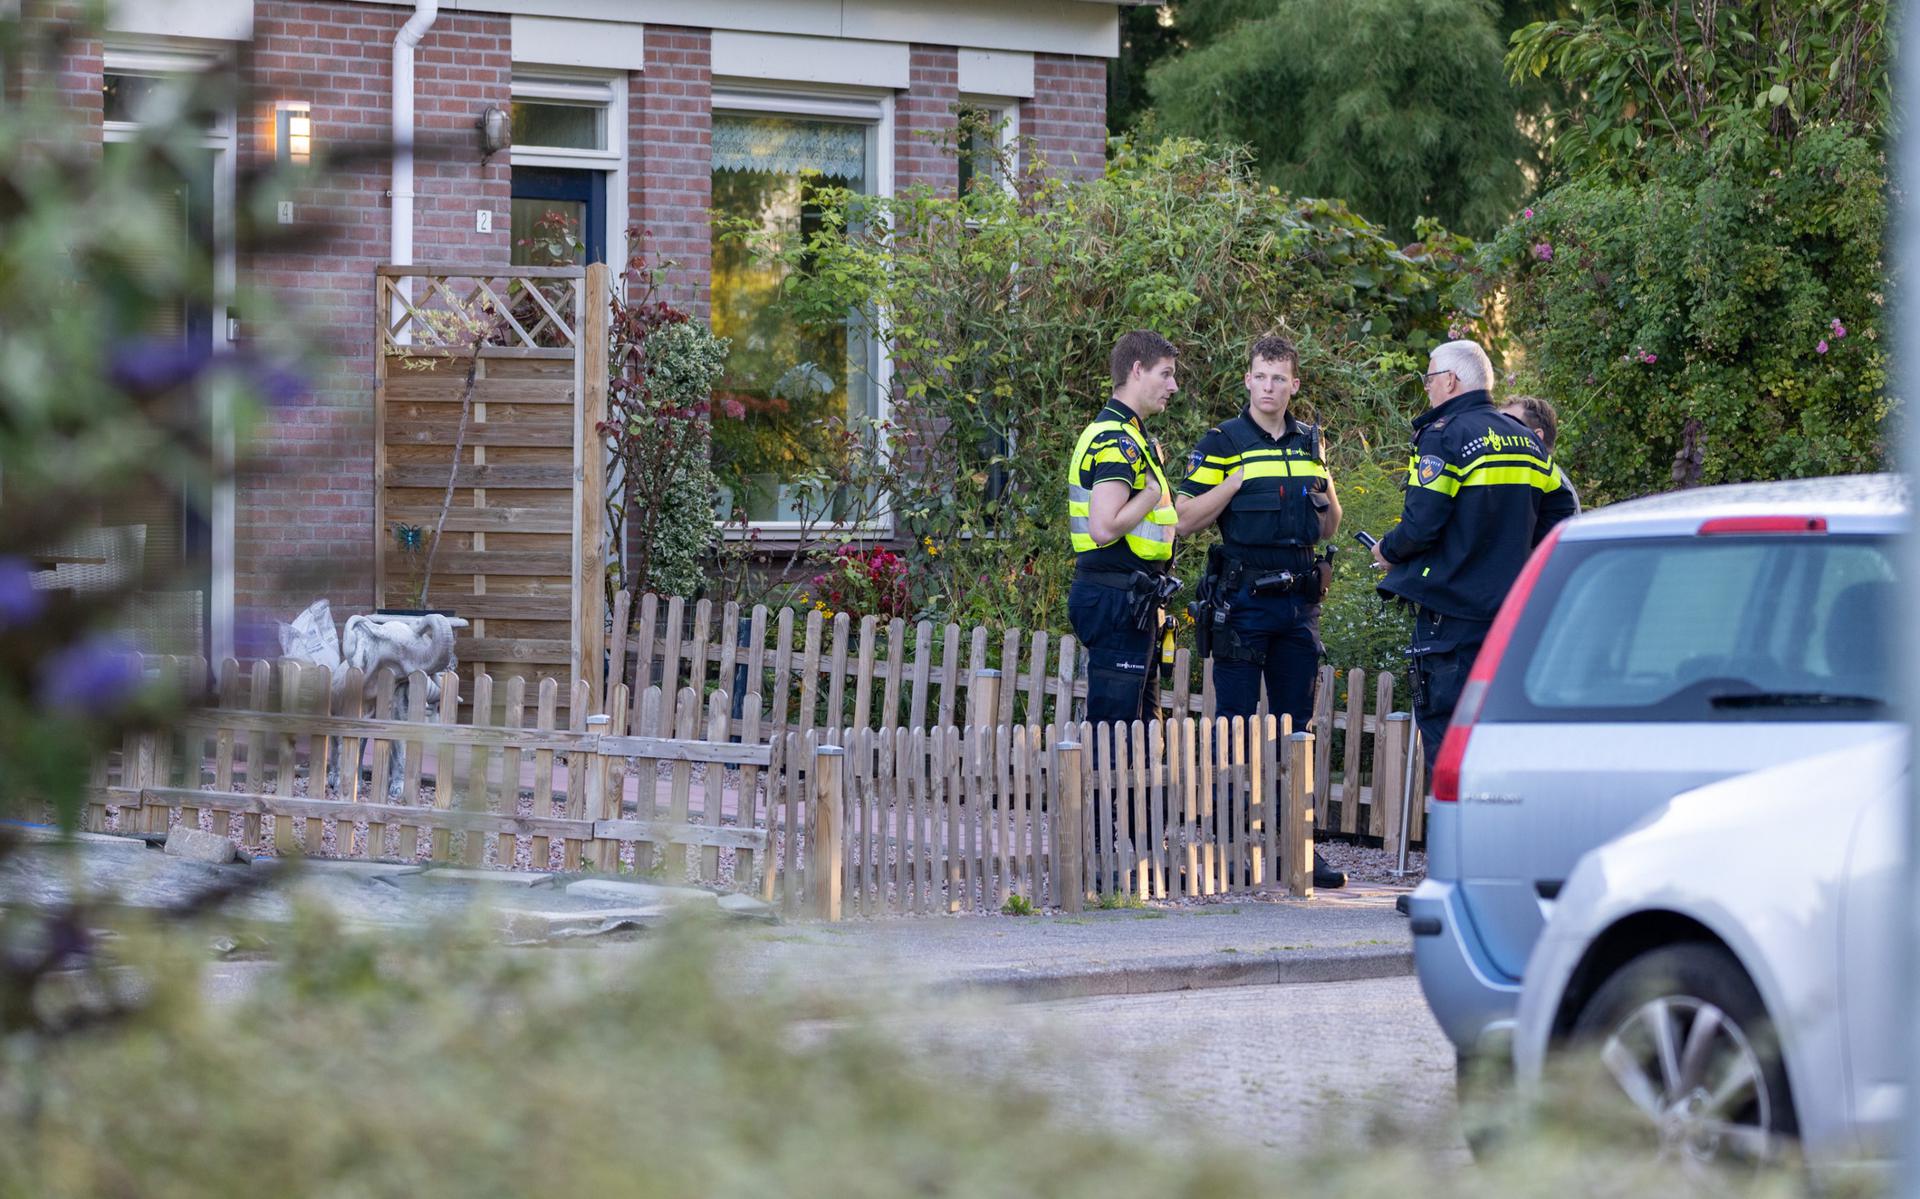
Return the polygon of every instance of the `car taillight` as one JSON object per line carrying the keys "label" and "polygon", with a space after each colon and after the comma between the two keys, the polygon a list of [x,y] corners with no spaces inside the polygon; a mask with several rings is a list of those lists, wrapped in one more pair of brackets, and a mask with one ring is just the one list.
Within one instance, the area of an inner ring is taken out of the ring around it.
{"label": "car taillight", "polygon": [[1459,801],[1460,771],[1471,734],[1499,664],[1511,640],[1513,631],[1564,526],[1556,526],[1538,545],[1507,594],[1479,652],[1456,705],[1433,768],[1433,796],[1438,803]]}
{"label": "car taillight", "polygon": [[1828,530],[1825,517],[1793,516],[1742,516],[1714,518],[1703,522],[1698,529],[1699,535],[1742,534],[1824,533]]}

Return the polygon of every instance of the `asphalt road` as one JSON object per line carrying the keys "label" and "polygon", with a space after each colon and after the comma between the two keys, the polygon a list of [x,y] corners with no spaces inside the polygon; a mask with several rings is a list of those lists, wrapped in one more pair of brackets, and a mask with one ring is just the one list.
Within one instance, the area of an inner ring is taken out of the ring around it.
{"label": "asphalt road", "polygon": [[1469,1158],[1455,1121],[1452,1048],[1434,1024],[1413,977],[1348,982],[1253,986],[1017,1004],[977,998],[917,1015],[889,1017],[885,1029],[911,1053],[982,1079],[1001,1074],[1037,1088],[1069,1110],[1106,1126],[1224,1138],[1291,1155],[1343,1146],[1416,1145],[1435,1151],[1437,1160],[1464,1163]]}

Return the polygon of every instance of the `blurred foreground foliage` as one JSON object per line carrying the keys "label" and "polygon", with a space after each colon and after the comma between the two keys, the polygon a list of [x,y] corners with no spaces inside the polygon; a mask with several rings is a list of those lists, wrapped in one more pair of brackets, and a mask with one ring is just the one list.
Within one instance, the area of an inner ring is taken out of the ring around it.
{"label": "blurred foreground foliage", "polygon": [[745,986],[698,925],[670,926],[639,952],[503,954],[454,929],[384,934],[374,943],[309,910],[287,934],[280,961],[241,999],[212,1004],[203,997],[203,941],[179,934],[130,936],[125,954],[152,983],[152,1002],[136,1021],[71,1042],[7,1042],[0,1064],[0,1195],[3,1199],[321,1197],[404,1199],[601,1195],[763,1199],[767,1196],[1042,1195],[1064,1199],[1236,1199],[1253,1194],[1341,1194],[1352,1199],[1510,1195],[1585,1197],[1707,1193],[1648,1163],[1547,1138],[1517,1141],[1506,1157],[1483,1167],[1442,1168],[1384,1108],[1373,1145],[1320,1140],[1283,1160],[1246,1148],[1258,1130],[1224,1127],[1215,1143],[1099,1125],[1025,1082],[1039,1063],[1015,1056],[954,1066],[910,1048],[913,1030],[870,1011],[764,986]]}

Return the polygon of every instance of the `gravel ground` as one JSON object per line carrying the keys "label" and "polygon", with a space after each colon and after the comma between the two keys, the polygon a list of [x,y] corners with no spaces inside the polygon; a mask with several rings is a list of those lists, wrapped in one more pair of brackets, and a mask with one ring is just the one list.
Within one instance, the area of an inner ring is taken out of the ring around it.
{"label": "gravel ground", "polygon": [[1320,842],[1316,847],[1331,867],[1346,872],[1351,881],[1414,886],[1425,878],[1425,853],[1420,850],[1411,850],[1408,855],[1408,875],[1396,876],[1393,872],[1396,867],[1395,857],[1382,848],[1361,846],[1337,841]]}

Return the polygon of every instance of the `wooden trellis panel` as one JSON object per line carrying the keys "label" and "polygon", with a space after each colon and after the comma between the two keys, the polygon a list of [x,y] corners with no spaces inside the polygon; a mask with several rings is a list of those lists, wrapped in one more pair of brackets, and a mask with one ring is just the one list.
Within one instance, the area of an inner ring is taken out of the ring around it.
{"label": "wooden trellis panel", "polygon": [[[419,608],[421,578],[437,527],[441,530],[425,607],[451,610],[472,622],[456,645],[463,673],[486,672],[498,679],[501,698],[508,678],[557,674],[590,680],[598,708],[600,670],[586,668],[600,653],[604,620],[605,462],[596,428],[606,418],[608,272],[599,264],[585,268],[381,267],[376,286],[375,489],[375,604],[383,608]],[[498,318],[492,342],[474,353],[462,345],[473,320]],[[462,399],[470,364],[476,369],[472,411],[461,434]],[[439,515],[453,485],[444,526]]]}

